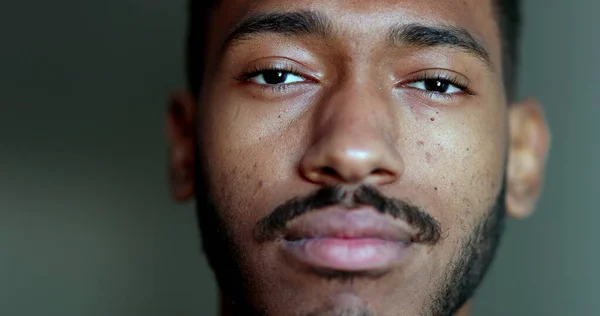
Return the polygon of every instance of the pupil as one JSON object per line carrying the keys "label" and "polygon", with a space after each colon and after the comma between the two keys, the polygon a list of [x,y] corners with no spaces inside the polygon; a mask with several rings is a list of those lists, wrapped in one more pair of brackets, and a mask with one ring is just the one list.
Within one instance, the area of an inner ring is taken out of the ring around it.
{"label": "pupil", "polygon": [[287,73],[280,71],[270,70],[272,71],[265,71],[263,74],[264,79],[267,84],[279,84],[285,81],[287,77]]}
{"label": "pupil", "polygon": [[429,80],[425,80],[425,86],[428,91],[432,91],[440,93],[445,93],[448,89],[450,84],[448,82],[440,80],[435,80],[431,79]]}

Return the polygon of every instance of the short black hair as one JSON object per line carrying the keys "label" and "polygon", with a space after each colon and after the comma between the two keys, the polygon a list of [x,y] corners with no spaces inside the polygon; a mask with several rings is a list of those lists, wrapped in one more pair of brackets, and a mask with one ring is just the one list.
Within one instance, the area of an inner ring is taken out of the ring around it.
{"label": "short black hair", "polygon": [[[219,0],[189,0],[188,21],[188,30],[186,48],[186,69],[188,86],[192,93],[197,96],[199,95],[205,68],[205,46],[209,29],[209,16],[214,6],[218,4]],[[508,100],[512,101],[515,93],[519,45],[521,29],[521,15],[520,0],[492,0],[494,4],[494,8],[501,35],[503,54],[502,58],[504,81],[506,95]]]}
{"label": "short black hair", "polygon": [[516,91],[520,44],[522,18],[521,15],[521,0],[493,0],[501,37],[503,54],[502,58],[504,82],[507,97],[509,101],[513,101],[515,97]]}

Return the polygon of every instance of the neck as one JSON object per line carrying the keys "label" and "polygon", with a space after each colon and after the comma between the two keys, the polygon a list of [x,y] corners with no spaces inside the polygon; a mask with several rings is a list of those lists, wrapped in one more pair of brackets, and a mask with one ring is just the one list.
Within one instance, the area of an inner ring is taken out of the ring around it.
{"label": "neck", "polygon": [[[220,313],[219,311],[220,316],[234,316],[234,312],[233,307],[231,304],[231,300],[222,294],[220,294],[219,297]],[[469,302],[463,306],[454,316],[469,316],[470,314],[470,302]]]}

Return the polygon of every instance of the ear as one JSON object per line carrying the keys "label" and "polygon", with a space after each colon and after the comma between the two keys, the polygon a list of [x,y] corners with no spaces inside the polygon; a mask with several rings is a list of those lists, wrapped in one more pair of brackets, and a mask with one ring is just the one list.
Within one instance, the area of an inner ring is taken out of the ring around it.
{"label": "ear", "polygon": [[509,154],[507,170],[507,185],[506,204],[508,214],[515,218],[524,218],[529,216],[534,210],[541,193],[547,156],[550,143],[550,134],[541,105],[535,99],[527,99],[521,103],[511,106],[509,113],[510,135]]}
{"label": "ear", "polygon": [[193,197],[195,188],[194,167],[195,159],[194,155],[196,103],[192,94],[188,92],[174,92],[170,97],[167,114],[166,123],[166,132],[169,144],[169,155],[168,160],[170,185],[173,198],[179,201],[185,201]]}

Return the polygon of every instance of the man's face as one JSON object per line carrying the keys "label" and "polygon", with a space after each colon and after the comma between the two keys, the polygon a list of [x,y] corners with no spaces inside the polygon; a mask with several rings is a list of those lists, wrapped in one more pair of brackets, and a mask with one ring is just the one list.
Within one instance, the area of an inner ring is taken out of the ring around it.
{"label": "man's face", "polygon": [[426,1],[396,0],[365,1],[331,0],[273,0],[269,1],[227,0],[218,5],[211,17],[206,74],[193,124],[197,149],[195,187],[205,248],[225,294],[264,315],[446,315],[458,309],[478,283],[494,251],[504,212],[506,166],[510,141],[508,113],[503,84],[500,34],[491,1],[472,0]]}

